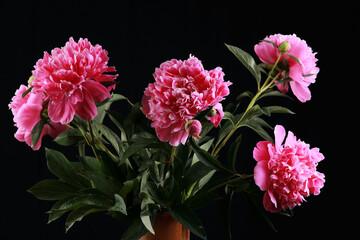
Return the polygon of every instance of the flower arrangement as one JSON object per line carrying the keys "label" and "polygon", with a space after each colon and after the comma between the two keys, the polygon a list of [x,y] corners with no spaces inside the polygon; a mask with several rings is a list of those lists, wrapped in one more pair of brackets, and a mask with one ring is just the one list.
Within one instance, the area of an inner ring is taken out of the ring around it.
{"label": "flower arrangement", "polygon": [[[289,88],[299,101],[303,102],[311,100],[310,84],[314,83],[319,70],[316,66],[315,54],[305,41],[294,35],[276,34],[265,38],[253,48],[262,63],[257,64],[251,55],[237,47],[224,44],[252,74],[257,86],[257,92],[245,91],[237,97],[235,102],[222,106],[223,102],[230,92],[231,82],[224,79],[225,75],[220,67],[207,71],[200,60],[192,55],[186,60],[173,59],[162,63],[153,75],[155,82],[148,85],[140,103],[133,103],[123,95],[113,93],[117,83],[116,68],[108,66],[108,53],[99,45],[94,46],[86,39],[81,39],[77,42],[72,38],[61,48],[56,48],[37,61],[27,86],[21,85],[9,105],[17,130],[14,137],[37,151],[41,146],[43,136],[50,135],[58,145],[78,147],[78,155],[70,160],[61,152],[45,148],[48,169],[57,179],[44,179],[28,190],[40,200],[56,201],[49,211],[49,223],[68,213],[65,225],[66,231],[87,215],[97,212],[106,212],[116,219],[129,224],[128,230],[123,235],[122,240],[143,239],[148,235],[157,235],[160,231],[156,224],[162,212],[202,239],[206,239],[206,233],[198,217],[192,211],[213,201],[224,200],[229,206],[234,193],[243,193],[269,226],[274,228],[263,210],[291,215],[294,207],[301,204],[309,194],[318,195],[325,182],[325,176],[315,168],[324,157],[317,148],[310,148],[309,144],[297,139],[291,131],[286,132],[283,126],[276,124],[273,135],[267,131],[274,128],[261,117],[278,113],[293,114],[291,110],[281,106],[259,106],[259,100],[266,97],[288,97]],[[253,173],[244,173],[235,168],[242,137],[240,129],[244,127],[250,128],[263,139],[254,146],[253,155],[255,167]],[[114,101],[126,101],[130,110],[127,117],[109,108]],[[112,130],[104,124],[105,117],[109,118],[118,129]],[[240,101],[247,102],[247,107],[241,109]]]}

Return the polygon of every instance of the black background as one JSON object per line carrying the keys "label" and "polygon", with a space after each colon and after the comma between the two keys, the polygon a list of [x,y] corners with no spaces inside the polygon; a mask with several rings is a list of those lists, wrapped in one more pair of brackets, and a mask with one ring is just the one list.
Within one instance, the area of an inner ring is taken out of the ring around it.
{"label": "black background", "polygon": [[[277,100],[297,113],[291,116],[277,116],[269,121],[274,125],[279,123],[313,147],[319,147],[326,158],[317,168],[326,175],[326,183],[319,196],[311,196],[301,206],[294,209],[294,217],[290,218],[273,214],[269,215],[279,232],[272,232],[255,218],[240,195],[234,197],[232,219],[233,239],[256,239],[260,237],[323,237],[338,234],[350,236],[357,220],[356,215],[358,192],[355,170],[359,157],[355,144],[358,140],[358,131],[356,127],[357,101],[356,84],[358,79],[359,53],[354,36],[359,27],[358,10],[344,1],[322,5],[313,5],[299,1],[292,5],[286,2],[279,2],[267,5],[251,4],[241,1],[221,1],[214,3],[210,1],[75,1],[67,0],[45,1],[1,1],[1,115],[6,118],[1,127],[0,197],[1,239],[68,239],[120,239],[126,227],[105,214],[92,214],[77,224],[65,235],[63,218],[47,225],[47,211],[51,207],[51,203],[38,200],[25,191],[40,180],[52,177],[46,167],[43,147],[38,151],[32,151],[26,144],[18,142],[13,136],[16,130],[13,126],[12,115],[7,106],[20,84],[25,84],[37,60],[43,57],[43,52],[63,46],[72,35],[76,41],[81,37],[89,39],[93,45],[98,43],[109,52],[109,65],[117,68],[119,84],[115,92],[128,96],[134,103],[140,101],[146,86],[153,81],[152,74],[161,63],[172,58],[187,59],[190,53],[202,60],[204,67],[209,70],[221,65],[226,75],[225,79],[233,82],[230,95],[224,103],[233,100],[241,92],[247,90],[255,91],[256,84],[252,77],[225,47],[224,43],[235,45],[255,56],[253,46],[266,36],[277,33],[288,34],[295,33],[307,42],[317,54],[320,71],[316,83],[310,86],[312,100],[303,104],[296,100]],[[213,203],[197,212],[204,224],[209,240],[226,239],[226,231],[222,224],[220,203]],[[255,164],[250,152],[260,137],[247,130],[242,130],[246,138],[241,147],[238,166],[241,172],[251,172]],[[49,138],[44,138],[43,146],[59,149]],[[121,106],[114,105],[115,110],[124,111]],[[72,153],[65,150],[69,159]],[[199,239],[192,235],[191,239]]]}

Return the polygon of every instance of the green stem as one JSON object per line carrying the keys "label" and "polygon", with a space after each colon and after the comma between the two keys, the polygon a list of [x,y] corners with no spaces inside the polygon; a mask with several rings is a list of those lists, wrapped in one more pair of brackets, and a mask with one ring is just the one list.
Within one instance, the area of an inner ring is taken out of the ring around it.
{"label": "green stem", "polygon": [[208,190],[208,192],[211,192],[219,188],[229,184],[234,183],[238,181],[246,179],[251,178],[255,175],[253,174],[249,174],[251,175],[241,175],[238,177],[222,183]]}
{"label": "green stem", "polygon": [[88,124],[91,140],[90,138],[90,142],[88,142],[88,144],[92,149],[96,158],[100,161],[101,161],[101,159],[96,150],[94,138],[94,135],[91,122],[92,121],[88,120]]}
{"label": "green stem", "polygon": [[111,152],[102,142],[97,136],[94,132],[92,126],[91,122],[89,119],[88,124],[91,138],[91,142],[90,146],[92,147],[94,153],[97,157],[99,159],[97,155],[96,148],[96,143],[98,143],[98,146],[104,150],[113,160],[116,163],[120,162],[119,161],[117,157],[113,154]]}
{"label": "green stem", "polygon": [[279,77],[282,72],[283,71],[279,71],[274,78],[270,81],[272,75],[282,55],[280,53],[276,62],[269,73],[267,78],[262,86],[258,91],[249,104],[238,122],[237,122],[233,128],[218,146],[215,146],[211,154],[212,156],[216,156],[219,152],[225,145],[226,143],[234,133],[237,129],[249,110],[253,107],[255,103],[261,94],[269,88],[271,87],[275,80]]}

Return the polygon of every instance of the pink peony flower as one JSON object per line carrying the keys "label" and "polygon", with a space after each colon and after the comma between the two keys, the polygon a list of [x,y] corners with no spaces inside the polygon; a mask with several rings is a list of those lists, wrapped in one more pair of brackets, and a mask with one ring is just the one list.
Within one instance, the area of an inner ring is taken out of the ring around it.
{"label": "pink peony flower", "polygon": [[49,135],[54,138],[63,131],[67,129],[67,127],[59,123],[54,122],[50,120],[51,127],[49,124],[45,124],[40,136],[39,140],[34,147],[31,140],[31,134],[32,130],[37,123],[41,120],[42,114],[45,110],[43,108],[46,103],[44,103],[45,95],[41,93],[29,93],[22,99],[22,95],[29,87],[22,85],[16,92],[9,106],[14,116],[15,125],[18,129],[15,134],[15,138],[21,142],[25,142],[35,150],[39,149],[41,145],[41,140],[44,135]]}
{"label": "pink peony flower", "polygon": [[43,59],[38,60],[32,73],[34,77],[33,84],[33,92],[38,93],[43,92],[46,96],[46,100],[49,100],[48,109],[49,116],[54,122],[68,123],[72,121],[74,114],[76,114],[84,120],[91,120],[97,115],[97,111],[94,100],[101,102],[105,99],[111,97],[109,92],[115,85],[107,88],[102,83],[106,82],[111,84],[118,75],[113,75],[103,74],[106,72],[114,72],[116,68],[107,66],[108,59],[107,52],[99,45],[92,46],[88,40],[80,38],[77,44],[71,37],[62,49],[56,48],[51,51],[51,55],[45,52]]}
{"label": "pink peony flower", "polygon": [[[307,101],[311,99],[311,93],[308,87],[312,83],[314,83],[320,68],[316,67],[317,58],[316,60],[315,55],[305,41],[298,38],[295,34],[291,35],[286,35],[276,34],[265,38],[264,40],[269,40],[273,42],[278,46],[283,42],[287,41],[290,45],[287,53],[292,55],[299,59],[301,66],[292,58],[286,55],[283,55],[280,60],[281,63],[285,57],[288,60],[289,76],[293,81],[290,82],[291,89],[295,96],[302,102]],[[261,42],[254,47],[256,53],[262,62],[273,65],[276,61],[280,52],[276,47],[269,43],[265,42]],[[277,86],[280,91],[284,93],[288,92],[289,86],[288,82],[284,84],[278,84]],[[283,73],[282,78],[286,77]]]}
{"label": "pink peony flower", "polygon": [[188,60],[182,61],[174,59],[165,62],[160,65],[160,68],[156,68],[154,75],[155,83],[151,83],[146,89],[142,100],[143,112],[149,119],[153,121],[152,125],[155,129],[159,139],[165,142],[169,141],[170,145],[175,146],[181,143],[185,144],[188,134],[185,130],[185,124],[190,120],[198,113],[211,106],[215,108],[217,112],[214,117],[209,117],[210,121],[217,127],[224,114],[220,103],[229,93],[229,87],[232,83],[223,79],[224,75],[220,66],[210,71],[204,70],[203,66],[200,60],[190,55]]}
{"label": "pink peony flower", "polygon": [[185,130],[187,134],[197,139],[201,138],[200,137],[199,135],[200,135],[202,129],[202,125],[201,125],[200,121],[196,120],[189,120],[185,125]]}
{"label": "pink peony flower", "polygon": [[282,146],[286,133],[282,125],[277,125],[274,130],[275,136],[275,145],[267,141],[260,141],[254,149],[253,154],[254,159],[258,162],[254,170],[254,175],[255,183],[259,186],[262,191],[266,191],[263,199],[263,203],[266,210],[272,212],[276,212],[290,208],[291,209],[300,204],[305,198],[311,194],[318,195],[325,182],[325,178],[324,174],[316,171],[317,163],[324,159],[324,155],[320,153],[318,148],[310,148],[310,145],[296,139],[293,133],[289,131],[285,142]]}

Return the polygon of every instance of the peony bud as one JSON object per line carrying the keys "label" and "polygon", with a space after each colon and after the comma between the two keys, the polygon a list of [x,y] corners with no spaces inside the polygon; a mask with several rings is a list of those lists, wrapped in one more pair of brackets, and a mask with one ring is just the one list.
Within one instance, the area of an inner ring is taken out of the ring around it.
{"label": "peony bud", "polygon": [[283,54],[287,53],[290,49],[291,47],[289,42],[287,41],[285,41],[281,43],[279,47],[280,53]]}
{"label": "peony bud", "polygon": [[196,120],[189,120],[185,125],[185,131],[191,136],[197,139],[201,138],[200,137],[199,134],[200,134],[202,129],[202,125],[201,125],[200,121]]}
{"label": "peony bud", "polygon": [[33,79],[34,81],[34,76],[30,76],[32,77],[29,77],[28,81],[28,85],[32,85]]}
{"label": "peony bud", "polygon": [[206,115],[209,117],[214,117],[216,115],[217,111],[213,106],[212,108],[208,114]]}

